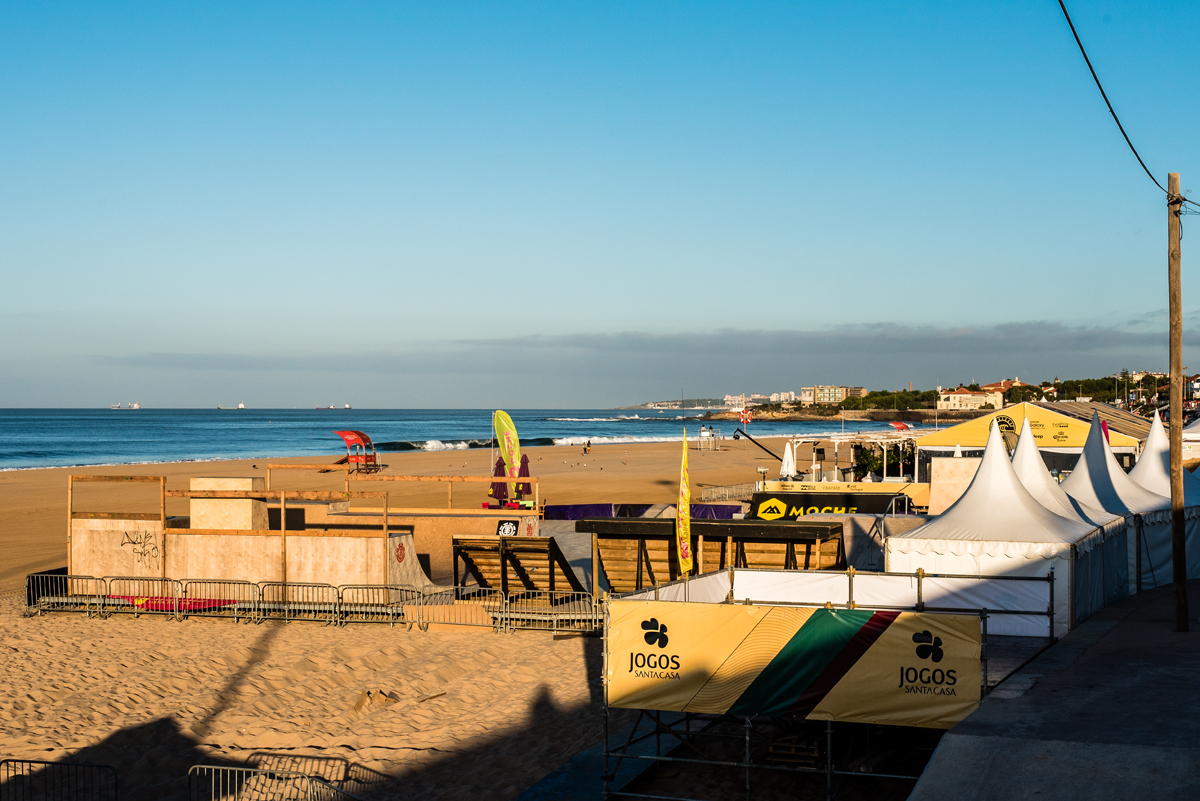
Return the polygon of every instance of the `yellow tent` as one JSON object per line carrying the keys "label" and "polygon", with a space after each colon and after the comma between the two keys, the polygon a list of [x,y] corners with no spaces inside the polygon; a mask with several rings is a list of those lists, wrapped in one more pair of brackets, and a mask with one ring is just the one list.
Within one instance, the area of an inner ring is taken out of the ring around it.
{"label": "yellow tent", "polygon": [[[1020,403],[916,439],[915,444],[918,449],[951,450],[959,444],[965,449],[983,449],[986,445],[992,419],[996,420],[1001,431],[1015,438],[1020,432],[1025,419],[1029,419],[1031,431],[1040,449],[1061,449],[1075,451],[1082,449],[1090,429],[1090,423],[1060,414],[1030,403]],[[1139,442],[1136,438],[1109,429],[1109,445],[1116,451],[1136,452]]]}

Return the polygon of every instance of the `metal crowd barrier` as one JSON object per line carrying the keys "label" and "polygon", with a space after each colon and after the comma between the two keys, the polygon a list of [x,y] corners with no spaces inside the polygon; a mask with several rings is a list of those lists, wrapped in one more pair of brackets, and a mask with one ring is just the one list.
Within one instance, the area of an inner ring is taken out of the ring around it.
{"label": "metal crowd barrier", "polygon": [[603,617],[590,593],[565,591],[511,591],[507,597],[499,590],[472,585],[422,588],[400,585],[334,585],[320,584],[198,579],[179,580],[145,577],[102,577],[37,574],[27,576],[26,616],[62,611],[101,616],[116,614],[159,614],[182,621],[192,616],[225,618],[240,622],[309,620],[334,625],[369,622],[421,627],[425,631],[433,624],[488,627],[498,632],[520,630],[597,631],[602,628]]}
{"label": "metal crowd barrier", "polygon": [[504,617],[504,625],[508,630],[525,629],[557,631],[590,631],[602,628],[603,616],[594,603],[590,593],[563,591],[537,591],[521,593],[510,593]]}
{"label": "metal crowd barrier", "polygon": [[424,594],[420,608],[420,628],[427,631],[430,624],[446,624],[489,627],[498,632],[504,628],[506,600],[502,592],[494,589],[465,586],[435,588]]}
{"label": "metal crowd barrier", "polygon": [[161,614],[170,617],[178,617],[179,599],[182,594],[182,586],[179,581],[156,577],[123,577],[109,576],[102,579],[106,587],[102,608],[105,615],[126,613],[138,616],[142,614]]}
{"label": "metal crowd barrier", "polygon": [[46,611],[65,611],[84,612],[89,616],[101,614],[105,592],[104,580],[89,576],[50,574],[34,574],[27,577],[26,588],[26,604],[27,614]]}
{"label": "metal crowd barrier", "polygon": [[338,589],[332,585],[315,583],[298,583],[264,582],[260,584],[258,608],[260,619],[273,618],[289,621],[294,620],[304,620],[323,621],[330,623],[338,623]]}
{"label": "metal crowd barrier", "polygon": [[0,801],[118,801],[118,775],[113,767],[105,765],[13,759],[0,760]]}
{"label": "metal crowd barrier", "polygon": [[197,765],[188,771],[188,801],[358,801],[357,797],[314,777],[298,772],[267,769]]}
{"label": "metal crowd barrier", "polygon": [[257,620],[259,595],[259,586],[248,581],[226,580],[186,579],[182,583],[182,595],[179,605],[179,618],[183,620],[190,616],[215,617],[232,618],[236,623],[245,620]]}
{"label": "metal crowd barrier", "polygon": [[340,621],[343,625],[350,622],[381,622],[393,627],[398,623],[405,625],[410,629],[414,623],[419,623],[420,609],[424,595],[418,588],[400,586],[366,585],[345,585],[339,587],[340,603]]}

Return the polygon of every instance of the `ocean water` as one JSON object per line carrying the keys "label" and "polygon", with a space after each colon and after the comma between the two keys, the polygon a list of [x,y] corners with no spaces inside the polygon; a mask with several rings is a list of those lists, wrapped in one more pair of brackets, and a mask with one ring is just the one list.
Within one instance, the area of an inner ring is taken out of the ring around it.
{"label": "ocean water", "polygon": [[[334,429],[359,429],[370,435],[378,451],[440,450],[490,446],[492,410],[337,410],[29,409],[0,409],[0,470],[58,466],[77,466],[198,460],[344,454],[345,448]],[[593,444],[680,441],[686,426],[689,438],[698,435],[702,410],[629,411],[599,410],[509,410],[524,446],[580,446],[589,439]],[[835,418],[827,422],[752,422],[747,429],[752,436],[812,435],[842,432],[841,422]],[[887,423],[848,421],[846,432],[889,430]],[[740,425],[731,420],[708,423],[728,437]]]}

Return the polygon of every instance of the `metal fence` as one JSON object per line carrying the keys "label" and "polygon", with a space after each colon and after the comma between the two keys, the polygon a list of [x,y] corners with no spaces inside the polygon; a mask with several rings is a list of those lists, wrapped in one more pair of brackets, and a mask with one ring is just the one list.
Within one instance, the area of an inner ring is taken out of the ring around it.
{"label": "metal fence", "polygon": [[504,625],[508,630],[525,629],[557,631],[592,631],[602,627],[604,617],[594,603],[590,593],[563,591],[539,591],[510,594],[504,616]]}
{"label": "metal fence", "polygon": [[100,615],[106,591],[104,581],[95,577],[55,574],[34,574],[27,577],[26,588],[26,610],[45,611],[63,611],[84,612],[89,615]]}
{"label": "metal fence", "polygon": [[256,619],[259,594],[259,586],[248,581],[226,580],[187,579],[182,582],[182,590],[178,608],[180,620],[193,616],[232,618],[235,622]]}
{"label": "metal fence", "polygon": [[445,588],[438,588],[424,594],[420,608],[420,625],[423,630],[428,630],[430,624],[449,624],[461,626],[476,626],[489,627],[498,632],[504,628],[504,618],[506,610],[506,598],[500,590],[469,586],[457,586]]}
{"label": "metal fence", "polygon": [[104,615],[126,613],[138,616],[142,614],[160,614],[172,617],[177,616],[179,607],[178,601],[182,591],[181,583],[176,580],[156,577],[124,577],[111,576],[103,578],[106,588],[103,603]]}
{"label": "metal fence", "polygon": [[188,774],[188,801],[358,801],[357,797],[315,777],[299,772],[268,769],[198,765],[191,768]]}
{"label": "metal fence", "polygon": [[334,585],[306,583],[252,582],[230,580],[71,576],[35,574],[27,577],[26,617],[51,612],[85,612],[90,616],[160,614],[183,621],[193,616],[226,618],[241,622],[309,620],[334,625],[371,622],[427,629],[433,624],[487,627],[495,631],[534,630],[594,632],[602,628],[602,617],[591,593],[563,591],[512,591],[506,596],[502,591],[475,585],[419,588],[401,585]]}
{"label": "metal fence", "polygon": [[700,488],[699,502],[726,501],[750,501],[758,485],[754,482],[748,483]]}
{"label": "metal fence", "polygon": [[306,620],[321,621],[332,623],[338,623],[338,588],[327,584],[307,583],[262,582],[259,586],[258,619]]}
{"label": "metal fence", "polygon": [[38,760],[0,759],[0,801],[118,801],[118,779],[116,771],[111,766],[78,763],[52,762]]}

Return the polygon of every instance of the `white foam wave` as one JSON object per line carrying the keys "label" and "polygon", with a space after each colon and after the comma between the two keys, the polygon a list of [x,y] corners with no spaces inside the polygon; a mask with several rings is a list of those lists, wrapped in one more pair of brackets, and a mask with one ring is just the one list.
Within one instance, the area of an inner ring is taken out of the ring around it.
{"label": "white foam wave", "polygon": [[466,441],[449,442],[445,442],[437,440],[427,440],[421,446],[421,450],[432,451],[455,450],[463,450],[470,448],[470,443]]}

